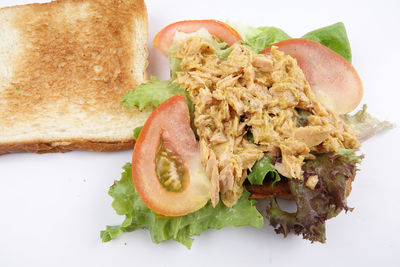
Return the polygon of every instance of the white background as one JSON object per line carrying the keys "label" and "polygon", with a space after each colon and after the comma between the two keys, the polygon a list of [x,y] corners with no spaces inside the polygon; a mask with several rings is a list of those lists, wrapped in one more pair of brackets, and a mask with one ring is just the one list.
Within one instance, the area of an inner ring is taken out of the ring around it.
{"label": "white background", "polygon": [[[243,20],[254,26],[274,26],[282,28],[291,36],[298,37],[311,30],[340,21],[345,23],[353,51],[353,63],[363,80],[365,91],[363,102],[368,104],[370,112],[380,118],[389,120],[399,125],[396,129],[369,140],[361,147],[365,157],[348,201],[355,208],[354,212],[340,215],[327,223],[327,244],[309,242],[292,235],[285,239],[280,235],[276,235],[267,222],[261,230],[248,227],[206,231],[201,237],[197,237],[190,251],[179,243],[169,241],[158,245],[151,242],[148,232],[143,230],[128,233],[109,243],[100,243],[99,232],[108,224],[120,224],[124,218],[116,215],[111,207],[111,199],[107,194],[109,186],[119,177],[122,165],[131,159],[131,151],[110,153],[74,152],[62,154],[17,154],[0,156],[0,266],[270,266],[400,266],[400,186],[399,161],[400,69],[400,0],[388,1],[250,1],[236,0],[222,1],[210,0],[180,1],[176,0],[160,1],[147,0],[149,18],[149,41],[164,26],[177,20],[206,18]],[[167,79],[169,72],[166,61],[150,46],[150,60],[149,73]],[[20,4],[32,1],[1,1],[0,6]]]}

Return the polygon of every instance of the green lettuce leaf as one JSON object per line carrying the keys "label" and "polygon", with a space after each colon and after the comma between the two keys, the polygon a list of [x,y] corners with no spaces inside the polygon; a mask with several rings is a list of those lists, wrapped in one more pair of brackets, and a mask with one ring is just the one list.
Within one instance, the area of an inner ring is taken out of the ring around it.
{"label": "green lettuce leaf", "polygon": [[[338,154],[329,153],[318,155],[316,159],[308,161],[303,165],[304,176],[305,180],[292,179],[288,179],[289,186],[292,196],[294,194],[298,212],[290,213],[282,210],[276,201],[275,197],[271,197],[271,202],[267,210],[267,217],[277,233],[283,233],[286,237],[289,232],[293,232],[298,235],[302,235],[304,239],[308,239],[312,242],[316,241],[324,243],[326,239],[325,232],[325,221],[339,214],[343,209],[347,211],[351,210],[347,205],[346,200],[347,180],[353,181],[357,170],[357,165],[361,162],[362,156],[357,156],[354,150],[349,150],[343,149]],[[318,175],[318,182],[315,188],[312,190],[305,186],[305,182],[311,175]]]}
{"label": "green lettuce leaf", "polygon": [[249,194],[245,189],[242,196],[232,208],[225,207],[221,201],[214,209],[210,202],[203,208],[193,213],[179,217],[167,217],[158,215],[146,206],[139,197],[133,183],[131,168],[131,164],[127,163],[123,168],[124,170],[119,181],[115,181],[114,185],[109,189],[109,195],[114,199],[112,205],[118,215],[124,215],[125,219],[121,225],[117,226],[107,226],[105,230],[101,231],[100,236],[103,242],[106,242],[121,235],[124,232],[130,232],[135,230],[144,228],[149,230],[152,241],[156,243],[171,239],[175,240],[190,248],[193,241],[192,237],[200,234],[204,231],[210,228],[220,229],[227,226],[240,226],[249,225],[257,228],[261,228],[263,224],[263,219],[261,214],[257,211],[254,200],[248,200]]}
{"label": "green lettuce leaf", "polygon": [[332,25],[327,26],[310,32],[302,36],[302,38],[313,40],[327,47],[341,55],[349,62],[351,63],[352,57],[351,49],[346,30],[342,22],[339,22]]}
{"label": "green lettuce leaf", "polygon": [[292,38],[288,35],[282,30],[278,28],[274,27],[259,27],[255,29],[257,30],[246,35],[246,45],[256,52],[256,53],[260,53],[263,50],[275,43],[286,40],[290,39]]}
{"label": "green lettuce leaf", "polygon": [[171,80],[175,80],[177,77],[177,72],[179,72],[183,71],[182,67],[181,66],[181,62],[182,60],[175,57],[175,54],[169,56],[169,60],[171,73]]}
{"label": "green lettuce leaf", "polygon": [[138,126],[140,127],[136,127],[133,131],[133,135],[135,140],[137,140],[141,131],[143,127],[144,126]]}
{"label": "green lettuce leaf", "polygon": [[248,25],[244,23],[228,21],[228,24],[234,28],[242,37],[244,41],[244,44],[255,52],[259,53],[268,47],[273,44],[285,40],[292,38],[282,30],[278,28],[274,27],[264,27],[266,26],[256,28]]}
{"label": "green lettuce leaf", "polygon": [[251,143],[255,143],[255,140],[253,134],[251,132],[247,132],[246,136],[248,141],[253,142]]}
{"label": "green lettuce leaf", "polygon": [[227,47],[220,49],[216,50],[216,54],[220,60],[226,60],[232,51],[232,47],[225,46]]}
{"label": "green lettuce leaf", "polygon": [[144,83],[139,86],[134,90],[129,90],[126,94],[122,96],[121,102],[123,103],[124,107],[129,109],[134,107],[138,107],[140,111],[147,107],[155,108],[170,98],[176,95],[185,95],[191,118],[191,122],[193,122],[194,112],[194,106],[187,91],[180,88],[179,84],[172,82],[172,79],[170,80],[161,81],[157,78],[153,76],[151,79],[151,83]]}
{"label": "green lettuce leaf", "polygon": [[367,111],[367,105],[363,105],[362,109],[353,115],[346,114],[341,116],[344,121],[353,128],[358,135],[359,142],[363,142],[375,135],[385,130],[393,129],[396,126],[388,121],[381,121],[374,117],[370,115]]}
{"label": "green lettuce leaf", "polygon": [[279,173],[278,173],[272,165],[272,163],[273,159],[265,155],[262,159],[255,163],[250,172],[247,178],[252,185],[262,185],[265,178],[269,178],[271,181],[271,186],[274,186],[275,183],[281,180]]}
{"label": "green lettuce leaf", "polygon": [[155,108],[170,98],[175,95],[184,95],[188,97],[188,93],[184,90],[180,89],[179,84],[174,83],[169,80],[163,81],[158,80],[156,77],[151,77],[151,83],[144,83],[139,86],[134,90],[130,90],[127,94],[123,95],[121,101],[126,108],[130,108],[137,107],[141,110],[147,107]]}

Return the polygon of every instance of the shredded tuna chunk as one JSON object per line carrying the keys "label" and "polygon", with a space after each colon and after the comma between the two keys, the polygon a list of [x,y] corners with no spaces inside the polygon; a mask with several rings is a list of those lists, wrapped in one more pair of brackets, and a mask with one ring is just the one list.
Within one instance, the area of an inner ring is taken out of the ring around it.
{"label": "shredded tuna chunk", "polygon": [[[212,189],[212,203],[214,207],[219,201],[219,196],[226,206],[234,205],[242,193],[242,185],[250,168],[266,154],[277,159],[275,167],[281,174],[289,178],[303,179],[302,166],[305,159],[312,159],[315,153],[336,152],[341,148],[358,148],[359,144],[353,131],[338,116],[324,108],[317,100],[296,60],[273,47],[270,55],[258,55],[240,44],[232,45],[232,51],[226,60],[220,60],[209,45],[197,37],[191,37],[178,44],[176,57],[181,60],[182,72],[178,72],[176,81],[181,87],[188,91],[195,106],[194,122],[200,141],[200,150],[202,162],[211,181]],[[297,120],[299,109],[310,113],[304,126],[300,126]],[[254,143],[248,139],[248,133],[254,137]]]}

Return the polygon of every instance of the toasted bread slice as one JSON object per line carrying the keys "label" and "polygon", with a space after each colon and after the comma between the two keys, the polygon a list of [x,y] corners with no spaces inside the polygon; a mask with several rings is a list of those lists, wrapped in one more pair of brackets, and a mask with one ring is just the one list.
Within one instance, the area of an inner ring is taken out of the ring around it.
{"label": "toasted bread slice", "polygon": [[151,111],[125,110],[120,101],[122,95],[147,80],[146,72],[147,62],[147,12],[143,0],[64,0],[41,4],[31,4],[0,9],[0,154],[16,152],[35,152],[39,153],[78,150],[110,151],[131,148],[134,142],[131,130],[143,124]]}

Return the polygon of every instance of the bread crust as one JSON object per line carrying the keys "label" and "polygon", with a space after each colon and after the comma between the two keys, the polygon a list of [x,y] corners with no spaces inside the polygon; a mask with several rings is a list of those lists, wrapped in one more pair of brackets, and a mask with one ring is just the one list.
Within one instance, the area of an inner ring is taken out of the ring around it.
{"label": "bread crust", "polygon": [[134,140],[130,140],[114,142],[95,142],[87,140],[69,140],[71,141],[53,142],[39,142],[35,141],[33,142],[19,143],[4,145],[0,145],[0,155],[10,153],[35,153],[39,154],[60,152],[62,153],[77,150],[81,150],[99,152],[108,152],[131,149],[134,147],[135,142]]}

